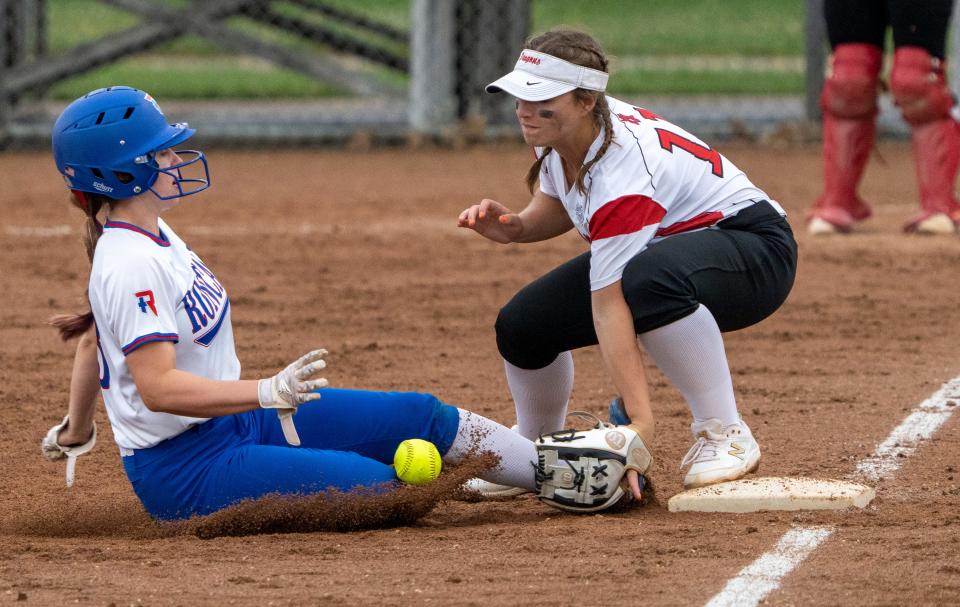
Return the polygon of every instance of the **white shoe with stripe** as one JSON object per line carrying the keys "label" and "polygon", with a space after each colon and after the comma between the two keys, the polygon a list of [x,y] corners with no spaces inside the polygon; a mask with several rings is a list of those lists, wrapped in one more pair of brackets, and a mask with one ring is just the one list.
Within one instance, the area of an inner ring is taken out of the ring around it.
{"label": "white shoe with stripe", "polygon": [[681,467],[690,466],[684,478],[683,485],[687,489],[738,479],[758,469],[761,455],[759,447],[750,430],[742,421],[724,427],[719,419],[710,419],[703,422],[691,424],[691,428],[696,441],[683,459]]}

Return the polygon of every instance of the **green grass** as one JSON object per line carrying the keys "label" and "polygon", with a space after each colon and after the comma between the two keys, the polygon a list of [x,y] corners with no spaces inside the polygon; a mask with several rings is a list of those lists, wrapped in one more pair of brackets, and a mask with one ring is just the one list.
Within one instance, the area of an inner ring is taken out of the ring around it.
{"label": "green grass", "polygon": [[137,16],[91,0],[51,0],[47,3],[48,15],[49,49],[55,53],[62,53],[75,46],[105,35],[132,27],[140,20]]}
{"label": "green grass", "polygon": [[[803,53],[803,3],[796,0],[684,0],[678,3],[659,0],[534,0],[532,29],[538,33],[562,24],[587,30],[601,41],[607,52],[615,56],[699,56],[736,55],[789,56]],[[198,37],[186,36],[145,53],[58,84],[52,91],[57,98],[74,98],[90,89],[109,84],[122,83],[145,88],[161,99],[305,98],[344,94],[334,88],[295,72],[223,52],[216,44]],[[795,93],[803,91],[802,73],[766,73],[636,70],[615,72],[610,91],[619,95],[672,93]],[[50,50],[64,54],[77,45],[137,25],[140,17],[92,0],[49,0]],[[400,28],[409,28],[409,0],[325,0],[330,4]],[[232,28],[306,53],[323,52],[322,47],[246,18],[231,18],[228,23]],[[335,26],[321,18],[318,22],[403,54],[403,46],[360,34],[346,26]],[[371,65],[371,75],[402,86],[405,75]],[[305,15],[300,7],[280,2],[275,9],[286,14]],[[173,7],[184,6],[183,0],[155,0]]]}
{"label": "green grass", "polygon": [[[55,52],[64,52],[79,44],[92,41],[108,34],[136,26],[141,20],[141,16],[92,0],[48,0],[49,9],[50,49]],[[330,5],[364,15],[376,21],[404,29],[408,27],[408,0],[378,0],[359,3],[333,0],[323,0]],[[272,42],[281,41],[295,48],[311,49],[314,45],[297,36],[269,27],[247,17],[234,17],[225,21],[233,28],[247,34],[254,34]],[[188,55],[215,55],[224,53],[214,42],[194,36],[184,36],[150,51],[157,54]],[[400,45],[321,17],[308,20],[396,52],[402,51]],[[295,5],[280,2],[273,5],[275,11],[289,16],[309,17],[310,13]],[[159,4],[174,8],[180,7],[182,0],[154,0]]]}
{"label": "green grass", "polygon": [[799,0],[684,0],[674,1],[652,0],[535,0],[533,15],[533,30],[538,33],[562,24],[583,29],[599,40],[607,52],[622,55],[654,54],[671,55],[795,55],[803,53],[804,3]]}
{"label": "green grass", "polygon": [[623,96],[643,94],[716,94],[749,95],[786,94],[797,93],[803,90],[803,74],[772,72],[748,72],[733,75],[727,72],[674,71],[670,72],[644,70],[635,70],[617,73],[610,81],[610,95]]}
{"label": "green grass", "polygon": [[51,91],[52,97],[60,99],[74,99],[93,89],[120,84],[147,90],[161,100],[178,99],[239,99],[314,98],[341,94],[335,88],[286,69],[232,57],[205,57],[200,60],[185,56],[179,59],[168,57],[151,57],[133,58],[92,71],[59,83]]}
{"label": "green grass", "polygon": [[[144,53],[58,83],[51,91],[53,97],[59,99],[73,99],[95,88],[120,83],[145,89],[161,99],[296,99],[345,95],[337,87],[317,81],[300,73],[252,58],[226,53],[213,42],[194,36],[184,36]],[[110,33],[136,26],[140,18],[92,0],[50,0],[51,52],[64,53],[74,46],[92,41]],[[272,28],[245,17],[234,17],[225,22],[233,29],[269,42],[286,46],[304,53],[325,53],[325,49],[287,32]],[[367,71],[372,77],[403,87],[405,75],[371,64]],[[278,10],[297,15],[295,7],[278,5]],[[383,44],[395,52],[400,50],[397,45]]]}
{"label": "green grass", "polygon": [[361,14],[376,21],[387,24],[399,29],[408,29],[410,25],[410,16],[411,0],[323,0],[330,5],[348,11]]}

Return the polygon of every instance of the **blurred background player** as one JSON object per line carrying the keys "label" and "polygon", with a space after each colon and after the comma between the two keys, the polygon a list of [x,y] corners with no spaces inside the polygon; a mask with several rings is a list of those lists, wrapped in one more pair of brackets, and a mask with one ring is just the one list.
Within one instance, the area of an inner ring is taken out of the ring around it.
{"label": "blurred background player", "polygon": [[[80,336],[73,372],[67,418],[49,430],[41,445],[45,456],[53,460],[68,457],[68,482],[75,457],[91,449],[96,439],[93,417],[96,394],[101,390],[127,476],[149,514],[160,520],[207,514],[241,500],[271,493],[306,494],[333,488],[344,490],[396,481],[391,463],[399,442],[412,437],[432,441],[447,462],[457,462],[474,448],[501,456],[500,466],[490,472],[490,480],[533,488],[536,452],[532,442],[485,418],[445,404],[428,394],[325,389],[326,379],[313,379],[325,366],[323,349],[308,353],[271,378],[242,381],[232,333],[230,301],[224,286],[159,215],[210,185],[206,162],[202,152],[172,150],[195,133],[185,124],[168,124],[155,101],[142,91],[124,86],[93,91],[66,107],[54,126],[53,148],[56,164],[72,192],[72,202],[87,214],[87,248],[92,264],[88,293],[91,312],[55,319],[64,338]],[[297,267],[278,268],[294,283],[300,281]],[[290,423],[294,412],[299,433]],[[97,216],[106,209],[104,225]]]}
{"label": "blurred background player", "polygon": [[950,113],[956,101],[947,86],[944,59],[946,36],[954,0],[826,0],[824,6],[829,40],[833,51],[830,73],[822,92],[823,128],[824,191],[808,214],[808,229],[813,235],[850,231],[856,223],[870,217],[871,209],[856,193],[874,142],[876,128],[877,100],[887,26],[891,27],[895,49],[889,87],[903,118],[910,125],[921,211],[906,223],[905,231],[921,233],[954,233],[960,220],[960,207],[953,191],[960,157],[960,128]]}
{"label": "blurred background player", "polygon": [[[590,249],[526,286],[501,310],[496,323],[497,341],[516,408],[519,433],[527,437],[561,429],[573,383],[572,349],[599,344],[605,365],[624,402],[626,413],[649,448],[654,435],[654,423],[639,343],[684,397],[692,412],[694,443],[684,459],[686,488],[742,477],[759,466],[760,448],[738,412],[721,333],[756,324],[779,307],[793,286],[797,248],[783,210],[728,160],[691,134],[647,110],[606,96],[608,61],[597,42],[585,33],[559,29],[531,39],[511,72],[487,87],[488,92],[504,91],[516,97],[516,113],[526,142],[535,147],[537,159],[526,175],[533,198],[519,214],[488,198],[462,211],[457,223],[499,243],[541,241],[576,228]],[[494,496],[512,490],[474,482],[474,486]],[[637,495],[635,472],[628,474]]]}

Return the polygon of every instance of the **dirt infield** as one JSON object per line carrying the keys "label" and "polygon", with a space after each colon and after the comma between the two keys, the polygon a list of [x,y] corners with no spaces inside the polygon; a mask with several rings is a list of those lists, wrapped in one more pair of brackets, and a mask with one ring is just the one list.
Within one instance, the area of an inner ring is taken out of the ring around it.
{"label": "dirt infield", "polygon": [[[702,604],[795,524],[835,526],[837,532],[770,595],[766,604],[958,604],[960,595],[960,416],[955,416],[890,479],[879,483],[877,500],[866,512],[717,515],[668,513],[665,499],[680,489],[679,461],[690,444],[688,413],[677,392],[651,367],[655,411],[658,417],[656,484],[660,502],[623,513],[576,517],[527,499],[482,503],[445,501],[413,525],[345,533],[321,532],[204,539],[155,527],[129,488],[102,407],[98,413],[102,441],[93,453],[80,459],[74,489],[63,487],[63,466],[43,462],[38,445],[46,429],[64,415],[72,351],[43,323],[51,314],[80,310],[88,267],[76,232],[81,215],[68,207],[62,184],[46,154],[0,155],[0,374],[0,603],[108,605],[268,605],[320,604],[549,605]],[[330,381],[335,386],[428,391],[509,424],[514,417],[491,327],[499,307],[524,283],[584,249],[576,235],[534,245],[501,247],[454,227],[458,211],[485,196],[520,206],[529,150],[510,146],[449,151],[210,153],[214,188],[165,217],[213,269],[231,294],[238,352],[248,378],[272,373],[311,346],[330,349]],[[900,236],[899,223],[915,211],[916,194],[909,146],[883,143],[869,168],[862,194],[876,205],[876,217],[856,236],[812,240],[802,234],[798,283],[783,309],[762,324],[727,336],[728,353],[741,406],[764,451],[761,474],[843,478],[921,401],[960,372],[960,239]],[[818,147],[779,149],[727,144],[719,148],[789,210],[795,229],[821,185]],[[571,408],[602,413],[612,393],[596,349],[576,352],[577,380]]]}

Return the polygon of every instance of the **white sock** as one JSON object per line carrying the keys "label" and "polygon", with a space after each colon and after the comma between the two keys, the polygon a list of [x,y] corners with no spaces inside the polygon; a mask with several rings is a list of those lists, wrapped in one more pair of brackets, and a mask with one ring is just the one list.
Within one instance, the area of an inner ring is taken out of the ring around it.
{"label": "white sock", "polygon": [[515,403],[518,427],[518,431],[522,436],[533,439],[542,434],[563,429],[568,403],[574,382],[574,367],[571,352],[561,352],[554,361],[542,369],[530,370],[519,368],[504,360],[508,385]]}
{"label": "white sock", "polygon": [[512,430],[482,416],[463,409],[459,409],[459,425],[456,437],[444,458],[444,462],[458,463],[467,455],[473,453],[492,452],[501,458],[498,466],[480,475],[482,479],[493,483],[535,490],[534,465],[537,461],[537,453],[533,442]]}
{"label": "white sock", "polygon": [[739,422],[739,418],[730,374],[721,333],[715,319],[705,306],[700,305],[694,313],[668,325],[639,335],[639,340],[658,367],[677,388],[686,400],[696,423],[713,418],[719,419],[725,426]]}

